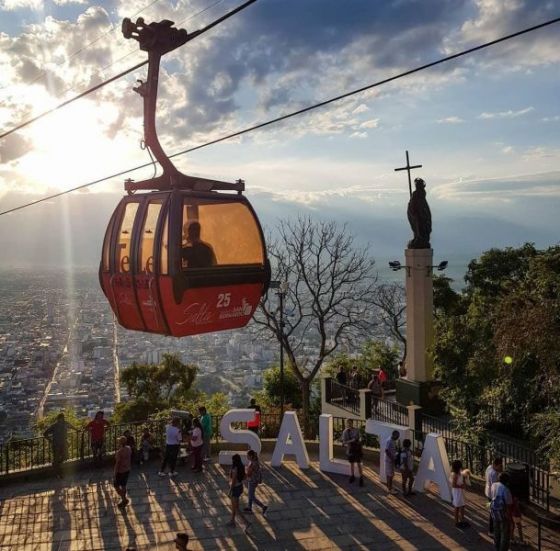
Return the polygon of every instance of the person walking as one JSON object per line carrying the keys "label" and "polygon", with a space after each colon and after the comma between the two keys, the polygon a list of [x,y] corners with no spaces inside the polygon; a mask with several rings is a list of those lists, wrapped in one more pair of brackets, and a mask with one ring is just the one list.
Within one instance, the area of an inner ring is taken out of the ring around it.
{"label": "person walking", "polygon": [[466,528],[470,526],[470,524],[464,520],[465,504],[464,494],[466,482],[465,478],[466,478],[462,468],[462,462],[459,460],[454,460],[451,466],[452,474],[451,478],[452,494],[452,504],[454,508],[455,526],[459,528]]}
{"label": "person walking", "polygon": [[411,448],[411,439],[404,439],[402,449],[400,453],[400,461],[399,461],[402,480],[402,491],[404,496],[412,496],[416,494],[412,490],[414,479],[414,460]]}
{"label": "person walking", "polygon": [[172,477],[178,474],[175,469],[182,439],[182,434],[180,428],[180,418],[173,418],[166,426],[166,445],[164,458],[158,475],[162,478],[166,476],[165,468],[169,466],[169,476]]}
{"label": "person walking", "polygon": [[248,505],[243,511],[250,514],[253,512],[252,509],[253,502],[261,508],[263,516],[266,516],[268,507],[256,497],[256,491],[259,484],[262,483],[262,469],[258,458],[258,454],[253,450],[249,450],[247,454],[248,460],[249,462],[246,470],[246,474],[248,481]]}
{"label": "person walking", "polygon": [[98,467],[102,465],[105,442],[105,431],[110,424],[104,417],[104,411],[98,411],[93,420],[86,425],[85,430],[90,434],[90,442],[94,463]]}
{"label": "person walking", "polygon": [[[491,488],[493,484],[498,482],[500,473],[503,471],[503,458],[498,456],[493,459],[492,463],[488,466],[485,472],[485,495],[490,503],[492,499],[491,494]],[[494,530],[493,518],[491,512],[489,515],[489,525],[488,533],[493,536]]]}
{"label": "person walking", "polygon": [[204,462],[210,461],[211,457],[211,441],[213,433],[212,426],[212,417],[207,411],[206,407],[200,406],[199,408],[200,422],[202,426],[203,436],[202,458]]}
{"label": "person walking", "polygon": [[130,430],[125,430],[123,434],[126,437],[127,441],[127,445],[131,448],[132,454],[132,461],[134,464],[137,460],[137,458],[136,441]]}
{"label": "person walking", "polygon": [[394,489],[392,485],[395,471],[395,466],[397,455],[397,442],[400,436],[399,430],[394,430],[391,435],[387,440],[385,446],[385,454],[384,458],[387,489],[389,494],[394,495],[398,493],[396,489]]}
{"label": "person walking", "polygon": [[68,428],[76,430],[72,425],[65,420],[64,413],[59,413],[56,418],[56,421],[45,430],[43,436],[51,441],[53,459],[52,464],[54,473],[57,478],[62,478],[62,464],[67,458],[67,440]]}
{"label": "person walking", "polygon": [[127,483],[131,468],[132,458],[132,450],[127,444],[127,440],[126,436],[121,436],[118,441],[119,447],[115,455],[114,480],[114,487],[121,499],[117,506],[123,508],[128,505],[129,501],[127,498]]}
{"label": "person walking", "polygon": [[239,505],[239,499],[243,492],[243,481],[245,478],[245,469],[239,453],[232,456],[232,467],[230,471],[229,483],[230,485],[229,495],[231,500],[231,518],[227,525],[233,528],[236,524],[236,516],[239,515],[245,525],[244,531],[247,532],[251,525],[240,510]]}
{"label": "person walking", "polygon": [[342,443],[346,448],[347,458],[350,464],[351,474],[348,482],[353,483],[355,479],[355,465],[356,463],[359,475],[359,485],[362,486],[364,485],[362,466],[362,460],[363,454],[360,436],[359,429],[354,427],[351,419],[346,420],[346,427],[343,432],[341,437]]}
{"label": "person walking", "polygon": [[193,472],[202,472],[202,452],[204,443],[202,426],[200,420],[196,417],[193,421],[193,426],[190,443],[191,443],[191,449],[193,457],[193,461],[192,468]]}
{"label": "person walking", "polygon": [[509,474],[502,472],[499,476],[498,482],[492,484],[490,492],[491,499],[490,508],[490,512],[493,518],[494,534],[495,551],[509,551],[511,532],[511,517],[513,501],[511,493],[508,487],[510,480]]}

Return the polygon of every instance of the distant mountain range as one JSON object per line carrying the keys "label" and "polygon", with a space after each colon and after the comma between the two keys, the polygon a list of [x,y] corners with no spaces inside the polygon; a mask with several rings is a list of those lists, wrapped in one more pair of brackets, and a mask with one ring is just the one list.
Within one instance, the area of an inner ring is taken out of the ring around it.
{"label": "distant mountain range", "polygon": [[[0,217],[0,246],[3,268],[19,267],[37,270],[70,266],[97,269],[104,232],[111,214],[120,198],[117,194],[77,193],[24,209],[13,214]],[[306,204],[268,193],[260,192],[248,194],[264,227],[272,231],[279,220],[304,215],[346,223],[355,236],[358,245],[369,244],[372,255],[377,261],[382,279],[399,278],[399,274],[388,271],[387,261],[393,259],[403,260],[403,251],[411,235],[406,216],[406,204],[400,209],[386,209],[383,205],[350,197],[328,197]],[[479,256],[481,252],[493,247],[518,246],[527,241],[534,242],[540,247],[547,247],[558,242],[560,222],[549,228],[537,219],[535,224],[528,216],[524,221],[470,212],[448,212],[436,203],[432,208],[433,224],[432,245],[434,249],[434,262],[449,260],[448,275],[458,281],[462,280],[469,260]],[[1,210],[31,200],[29,196],[11,194],[2,199]]]}

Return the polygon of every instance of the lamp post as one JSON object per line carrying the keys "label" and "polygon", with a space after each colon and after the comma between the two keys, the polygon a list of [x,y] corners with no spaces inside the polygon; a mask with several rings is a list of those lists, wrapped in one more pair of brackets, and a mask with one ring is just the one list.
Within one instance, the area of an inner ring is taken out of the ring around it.
{"label": "lamp post", "polygon": [[270,288],[277,289],[276,294],[279,298],[280,318],[280,333],[279,337],[280,347],[280,401],[281,413],[283,416],[284,410],[284,403],[285,399],[284,386],[284,352],[283,341],[284,319],[284,299],[287,293],[288,287],[287,281],[274,280],[270,282]]}

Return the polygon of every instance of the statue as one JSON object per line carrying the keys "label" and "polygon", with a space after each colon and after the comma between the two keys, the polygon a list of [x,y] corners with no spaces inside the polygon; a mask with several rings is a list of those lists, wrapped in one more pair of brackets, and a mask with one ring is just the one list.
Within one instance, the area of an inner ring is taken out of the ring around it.
{"label": "statue", "polygon": [[408,242],[408,249],[427,249],[431,248],[430,241],[430,236],[432,229],[431,211],[427,202],[426,197],[425,184],[424,180],[420,178],[414,179],[415,189],[409,201],[407,211],[407,216],[413,232],[414,236],[412,240]]}

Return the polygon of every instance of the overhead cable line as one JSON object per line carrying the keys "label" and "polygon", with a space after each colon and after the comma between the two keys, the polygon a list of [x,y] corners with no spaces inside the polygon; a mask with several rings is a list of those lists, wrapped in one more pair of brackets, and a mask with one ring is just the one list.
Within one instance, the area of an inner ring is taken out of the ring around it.
{"label": "overhead cable line", "polygon": [[[108,84],[117,80],[143,66],[148,64],[148,60],[143,61],[105,81],[98,84],[46,111],[16,126],[0,135],[1,139],[23,128],[52,113],[94,92]],[[222,16],[201,29],[190,34],[195,38],[205,33],[216,26],[244,9],[258,0],[248,0],[238,7]]]}
{"label": "overhead cable line", "polygon": [[[337,96],[290,113],[227,135],[173,154],[168,157],[172,158],[192,152],[265,127],[332,103],[351,96],[396,80],[446,62],[483,49],[556,23],[560,22],[560,17],[497,39],[486,43],[451,55],[371,84]],[[50,200],[69,193],[133,172],[152,165],[150,162],[105,177],[37,200],[0,212],[0,216],[14,212],[39,203]]]}

